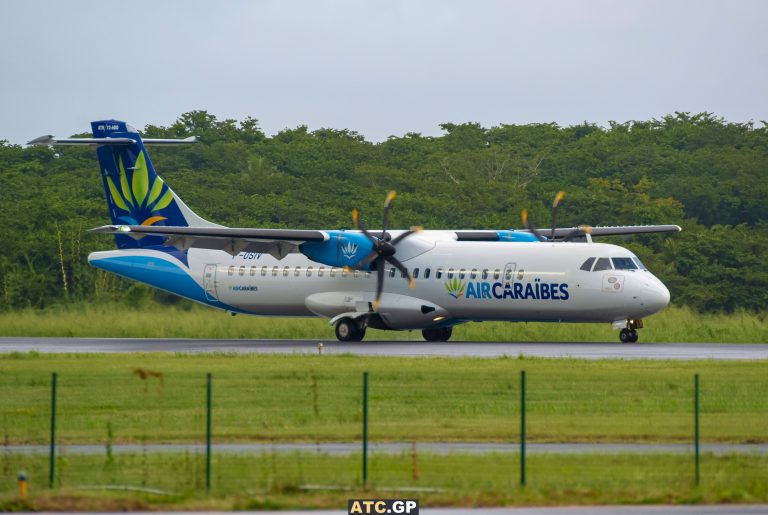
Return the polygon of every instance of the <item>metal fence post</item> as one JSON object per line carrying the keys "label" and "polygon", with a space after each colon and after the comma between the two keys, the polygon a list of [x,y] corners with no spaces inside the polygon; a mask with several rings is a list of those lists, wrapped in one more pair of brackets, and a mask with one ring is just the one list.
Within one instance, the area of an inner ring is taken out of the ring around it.
{"label": "metal fence post", "polygon": [[700,408],[700,399],[699,390],[700,386],[698,373],[694,374],[695,397],[694,401],[695,406],[694,427],[695,453],[695,479],[696,485],[700,485],[700,426],[699,422]]}
{"label": "metal fence post", "polygon": [[212,373],[207,373],[207,405],[206,410],[207,414],[206,423],[206,490],[210,492],[211,484],[211,435],[212,419]]}
{"label": "metal fence post", "polygon": [[368,431],[368,372],[364,372],[363,377],[363,422],[362,445],[362,469],[363,487],[367,489],[367,473]]}
{"label": "metal fence post", "polygon": [[521,416],[520,439],[520,482],[521,486],[526,486],[526,373],[523,369],[521,372]]}
{"label": "metal fence post", "polygon": [[53,372],[51,380],[51,413],[50,436],[49,476],[49,488],[53,488],[55,477],[55,448],[56,426],[57,375],[57,373]]}

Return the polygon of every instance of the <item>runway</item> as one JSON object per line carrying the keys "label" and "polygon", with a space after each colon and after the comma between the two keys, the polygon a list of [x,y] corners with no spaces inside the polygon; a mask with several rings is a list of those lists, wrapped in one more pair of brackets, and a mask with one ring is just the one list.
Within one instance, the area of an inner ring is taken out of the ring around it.
{"label": "runway", "polygon": [[367,341],[355,343],[321,340],[174,339],[50,338],[4,337],[0,339],[0,353],[37,351],[43,353],[119,353],[142,352],[197,353],[271,353],[296,354],[349,354],[375,356],[421,357],[428,356],[461,357],[466,356],[490,358],[505,356],[519,356],[549,358],[607,359],[654,359],[687,360],[707,359],[722,360],[768,360],[768,344],[680,343],[583,343],[525,342],[519,343],[497,342],[460,342],[432,343],[416,341]]}
{"label": "runway", "polygon": [[[603,455],[632,454],[644,455],[653,454],[692,454],[693,444],[635,443],[526,443],[527,454],[599,454]],[[277,443],[213,444],[212,451],[218,454],[263,454],[300,452],[342,456],[361,452],[361,442],[323,442],[319,443]],[[515,453],[520,451],[519,443],[495,442],[417,442],[417,452],[444,455],[454,453],[469,454]],[[174,453],[204,453],[206,447],[202,444],[112,444],[111,449],[114,454]],[[739,454],[768,456],[768,444],[701,444],[701,452],[718,456]],[[394,455],[412,453],[414,443],[408,442],[373,442],[368,445],[369,453]],[[58,446],[59,453],[66,455],[102,455],[106,452],[104,444],[70,444]],[[32,445],[0,445],[0,454],[43,454],[49,452],[49,444]]]}

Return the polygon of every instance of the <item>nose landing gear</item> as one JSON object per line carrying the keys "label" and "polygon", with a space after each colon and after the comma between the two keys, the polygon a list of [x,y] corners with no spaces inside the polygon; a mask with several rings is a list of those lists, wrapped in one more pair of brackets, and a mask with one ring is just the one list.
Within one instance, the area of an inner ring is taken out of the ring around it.
{"label": "nose landing gear", "polygon": [[639,337],[637,330],[643,327],[643,321],[639,319],[637,320],[628,320],[625,328],[621,329],[619,336],[621,342],[626,343],[634,343],[638,341]]}

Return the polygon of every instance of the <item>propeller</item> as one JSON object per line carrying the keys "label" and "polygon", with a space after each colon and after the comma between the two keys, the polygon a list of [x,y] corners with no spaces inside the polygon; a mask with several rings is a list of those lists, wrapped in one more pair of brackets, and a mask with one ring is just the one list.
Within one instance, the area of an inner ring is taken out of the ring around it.
{"label": "propeller", "polygon": [[[565,191],[559,191],[556,195],[552,204],[551,225],[550,235],[548,240],[541,234],[537,228],[529,219],[527,210],[523,208],[522,215],[522,221],[524,226],[541,242],[548,241],[555,241],[557,211],[560,203],[565,195]],[[570,241],[577,237],[582,236],[587,234],[591,234],[592,230],[591,226],[587,225],[581,225],[571,231],[563,237],[563,241]]]}
{"label": "propeller", "polygon": [[352,215],[353,222],[373,245],[372,251],[354,266],[347,268],[362,269],[369,266],[377,272],[376,296],[373,305],[374,310],[378,309],[383,288],[386,263],[390,263],[407,278],[410,288],[415,288],[415,281],[406,267],[395,257],[397,250],[397,245],[413,234],[421,231],[421,227],[413,227],[390,240],[390,236],[387,232],[389,221],[389,214],[396,192],[392,190],[385,198],[382,230],[380,235],[371,234],[366,228],[360,219],[358,210],[353,208]]}

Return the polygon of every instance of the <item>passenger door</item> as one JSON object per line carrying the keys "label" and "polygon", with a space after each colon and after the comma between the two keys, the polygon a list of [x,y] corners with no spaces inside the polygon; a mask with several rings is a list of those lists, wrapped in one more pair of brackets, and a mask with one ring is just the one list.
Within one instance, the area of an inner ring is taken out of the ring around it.
{"label": "passenger door", "polygon": [[214,301],[218,300],[217,298],[216,285],[216,276],[217,264],[206,264],[204,271],[204,287],[206,299],[210,301]]}

